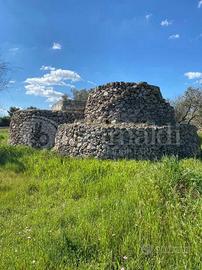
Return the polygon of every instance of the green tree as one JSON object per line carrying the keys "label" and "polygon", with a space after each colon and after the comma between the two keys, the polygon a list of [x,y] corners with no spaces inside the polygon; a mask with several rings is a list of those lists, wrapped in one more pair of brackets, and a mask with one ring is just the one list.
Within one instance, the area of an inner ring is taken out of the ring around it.
{"label": "green tree", "polygon": [[66,110],[67,106],[68,106],[69,100],[68,96],[66,94],[62,96],[62,105],[61,109],[62,111]]}
{"label": "green tree", "polygon": [[89,94],[89,91],[85,89],[77,90],[79,89],[72,89],[73,99],[77,101],[81,101],[86,102],[88,98]]}
{"label": "green tree", "polygon": [[8,111],[9,117],[12,117],[15,112],[21,109],[17,107],[12,106],[14,107],[10,107]]}
{"label": "green tree", "polygon": [[191,123],[197,125],[201,125],[202,123],[202,89],[198,88],[189,87],[182,96],[178,97],[173,103],[175,109],[176,119],[178,123],[186,123],[190,124]]}
{"label": "green tree", "polygon": [[4,117],[0,117],[0,127],[8,127],[10,124],[10,117],[8,116],[2,116]]}
{"label": "green tree", "polygon": [[26,110],[36,110],[37,108],[38,107],[30,106],[26,108],[28,109]]}

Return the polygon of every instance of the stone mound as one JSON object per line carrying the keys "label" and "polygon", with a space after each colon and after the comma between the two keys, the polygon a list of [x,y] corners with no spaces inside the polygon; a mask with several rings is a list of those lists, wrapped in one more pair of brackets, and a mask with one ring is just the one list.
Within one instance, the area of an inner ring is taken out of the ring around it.
{"label": "stone mound", "polygon": [[171,107],[169,103],[164,100],[161,94],[159,87],[147,84],[148,83],[130,83],[116,82],[114,83],[110,83],[103,86],[98,87],[90,93],[87,103],[85,111],[85,118],[87,122],[96,123],[119,123],[123,122],[132,123],[143,123],[160,125],[171,124],[175,124],[175,116],[173,107]]}
{"label": "stone mound", "polygon": [[165,155],[175,155],[181,157],[192,157],[199,156],[200,150],[196,127],[189,125],[178,125],[175,120],[174,113],[174,109],[164,100],[158,87],[150,85],[146,83],[130,83],[116,82],[97,87],[90,93],[87,103],[85,113],[85,119],[83,123],[66,124],[59,126],[56,136],[55,145],[55,150],[63,155],[78,157],[93,157],[105,159],[158,159]]}
{"label": "stone mound", "polygon": [[130,124],[117,124],[109,125],[97,124],[76,123],[74,124],[65,124],[60,126],[57,133],[55,148],[60,154],[75,157],[75,156],[86,157],[94,157],[104,159],[118,159],[122,158],[133,159],[148,159],[150,160],[159,159],[165,155],[176,155],[182,158],[195,156],[199,154],[199,148],[198,139],[196,135],[196,128],[190,125],[166,126],[150,126]]}
{"label": "stone mound", "polygon": [[15,112],[11,120],[10,129],[10,145],[25,145],[37,148],[50,148],[54,146],[56,132],[59,125],[65,123],[72,123],[76,120],[81,119],[84,117],[83,113],[77,112],[65,112],[59,111],[55,112],[47,110],[20,110]]}

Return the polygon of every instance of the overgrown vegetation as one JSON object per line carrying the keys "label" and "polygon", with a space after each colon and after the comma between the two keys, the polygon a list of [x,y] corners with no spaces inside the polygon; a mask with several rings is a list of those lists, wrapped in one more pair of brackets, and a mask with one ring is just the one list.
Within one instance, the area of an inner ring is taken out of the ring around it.
{"label": "overgrown vegetation", "polygon": [[198,270],[202,268],[201,259],[201,224],[202,164],[200,160],[189,159],[180,161],[175,158],[165,158],[160,162],[137,161],[112,161],[80,160],[61,157],[50,151],[39,151],[24,147],[13,147],[6,145],[6,131],[0,130],[0,232],[0,269],[82,269],[102,270],[121,269],[167,269],[189,269]]}
{"label": "overgrown vegetation", "polygon": [[8,129],[6,128],[1,128],[0,131],[0,146],[6,145],[8,142],[8,137],[9,139],[8,133]]}

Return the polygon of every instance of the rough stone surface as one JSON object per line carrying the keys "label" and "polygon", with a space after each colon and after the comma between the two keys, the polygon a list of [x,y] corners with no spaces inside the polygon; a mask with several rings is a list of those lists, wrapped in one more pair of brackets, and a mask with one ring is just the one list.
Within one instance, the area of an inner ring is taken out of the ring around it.
{"label": "rough stone surface", "polygon": [[50,148],[54,146],[55,139],[55,135],[58,127],[58,125],[65,123],[72,123],[76,120],[81,119],[84,117],[83,113],[77,112],[72,113],[68,112],[54,112],[47,110],[22,110],[15,112],[12,118],[10,126],[10,144],[15,145],[25,145],[34,147],[39,148]]}
{"label": "rough stone surface", "polygon": [[95,88],[90,94],[87,103],[85,111],[85,116],[86,122],[101,123],[118,123],[122,122],[135,123],[143,123],[160,125],[171,124],[175,124],[174,110],[169,103],[164,100],[160,92],[160,88],[156,86],[150,85],[144,82],[140,83],[134,83],[114,82],[116,83],[111,83]]}
{"label": "rough stone surface", "polygon": [[104,124],[96,124],[77,123],[73,124],[68,124],[60,125],[56,137],[55,150],[64,155],[75,157],[94,157],[102,159],[146,159],[153,160],[158,159],[166,155],[176,155],[180,157],[194,157],[199,155],[199,144],[196,127],[189,125],[157,126],[152,126],[123,123],[121,124],[112,124],[108,125]]}
{"label": "rough stone surface", "polygon": [[64,112],[60,111],[36,110],[27,110],[17,111],[12,118],[10,128],[10,143],[13,145],[21,144],[39,148],[50,148],[55,145],[54,149],[61,154],[76,157],[94,157],[102,159],[148,159],[153,160],[158,159],[165,155],[176,155],[180,157],[194,157],[198,156],[200,152],[199,141],[196,127],[189,125],[178,125],[175,120],[174,113],[174,109],[164,100],[158,87],[150,85],[146,83],[120,83],[116,82],[100,86],[91,91],[87,102],[84,119],[84,112],[74,111]]}
{"label": "rough stone surface", "polygon": [[85,113],[85,119],[83,123],[66,124],[59,126],[56,136],[55,146],[55,150],[63,155],[78,157],[94,157],[104,159],[120,159],[124,158],[129,159],[158,159],[165,155],[176,155],[180,157],[194,157],[199,155],[200,150],[196,127],[189,125],[177,125],[174,116],[174,109],[164,100],[158,87],[150,85],[146,83],[120,83],[116,82],[100,86],[91,91],[87,103]]}

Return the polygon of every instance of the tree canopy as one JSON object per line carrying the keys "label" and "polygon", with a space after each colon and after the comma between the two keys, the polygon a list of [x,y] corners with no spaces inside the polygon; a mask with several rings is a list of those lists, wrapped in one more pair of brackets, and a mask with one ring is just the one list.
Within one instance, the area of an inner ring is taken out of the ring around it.
{"label": "tree canopy", "polygon": [[85,101],[83,102],[87,101],[89,93],[90,92],[86,89],[82,89],[80,90],[76,89],[72,89],[73,99],[77,101]]}
{"label": "tree canopy", "polygon": [[202,89],[198,88],[189,87],[182,96],[178,97],[174,102],[173,104],[175,109],[176,119],[178,123],[186,123],[190,124],[190,123],[201,126],[202,122]]}

